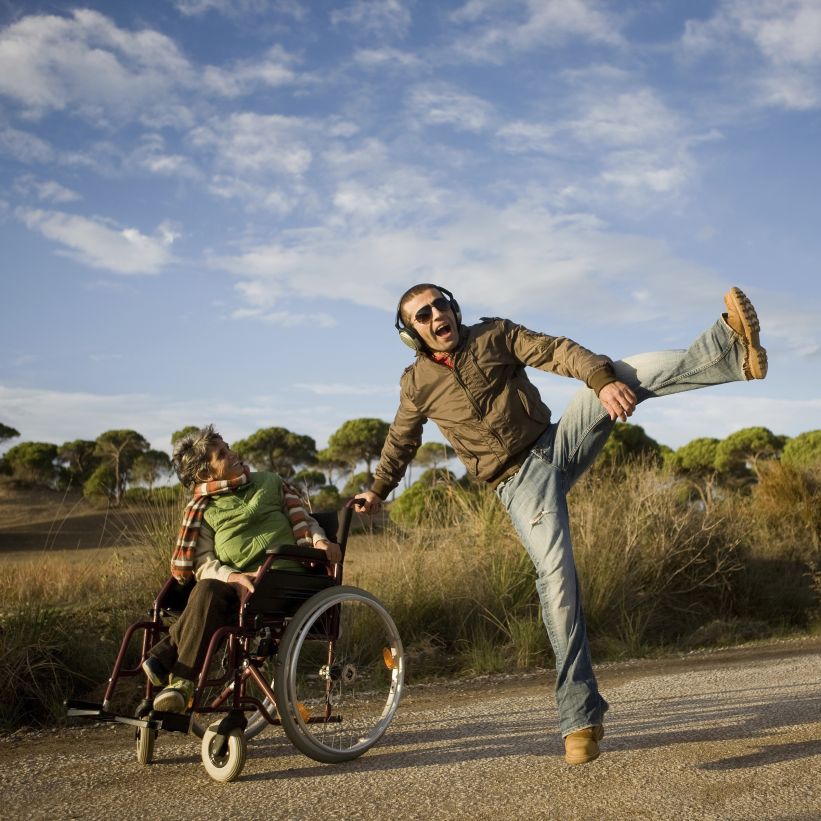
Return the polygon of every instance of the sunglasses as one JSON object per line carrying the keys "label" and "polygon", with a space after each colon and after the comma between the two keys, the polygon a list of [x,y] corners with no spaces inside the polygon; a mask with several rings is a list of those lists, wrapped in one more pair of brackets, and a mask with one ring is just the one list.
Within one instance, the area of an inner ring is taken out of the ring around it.
{"label": "sunglasses", "polygon": [[440,312],[444,312],[450,309],[451,305],[447,298],[440,296],[427,305],[423,306],[415,313],[414,318],[416,322],[422,323],[426,323],[431,320],[433,312],[433,308]]}

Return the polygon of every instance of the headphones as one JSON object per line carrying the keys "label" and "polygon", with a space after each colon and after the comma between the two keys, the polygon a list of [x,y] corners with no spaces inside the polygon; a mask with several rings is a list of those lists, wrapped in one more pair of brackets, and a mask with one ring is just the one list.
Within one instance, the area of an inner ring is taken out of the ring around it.
{"label": "headphones", "polygon": [[[401,304],[397,307],[395,325],[400,338],[405,345],[418,352],[427,350],[427,346],[418,333],[412,328],[405,325],[401,315]],[[438,290],[446,297],[449,302],[449,306],[453,312],[457,322],[457,326],[461,324],[462,319],[460,307],[450,291],[443,287],[436,285],[434,287]]]}

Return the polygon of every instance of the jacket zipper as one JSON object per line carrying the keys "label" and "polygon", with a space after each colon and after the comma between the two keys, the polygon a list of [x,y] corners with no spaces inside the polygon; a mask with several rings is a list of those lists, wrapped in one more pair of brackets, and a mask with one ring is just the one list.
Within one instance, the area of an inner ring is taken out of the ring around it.
{"label": "jacket zipper", "polygon": [[[484,418],[481,413],[478,404],[472,394],[468,391],[467,387],[457,371],[455,360],[452,372],[456,380],[460,385],[469,401],[473,407],[477,417],[480,421],[484,422]],[[502,441],[500,436],[491,428],[485,424],[485,429],[490,433],[497,442],[500,447],[502,453],[509,454]]]}

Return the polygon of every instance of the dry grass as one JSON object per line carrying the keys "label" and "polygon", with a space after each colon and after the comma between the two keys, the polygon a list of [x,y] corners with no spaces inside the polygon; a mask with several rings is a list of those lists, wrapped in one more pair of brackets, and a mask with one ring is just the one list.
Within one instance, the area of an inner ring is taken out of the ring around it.
{"label": "dry grass", "polygon": [[[656,652],[660,648],[745,639],[779,630],[806,629],[821,617],[821,554],[819,550],[818,475],[771,466],[751,495],[725,489],[706,506],[693,504],[673,477],[653,466],[634,465],[613,474],[593,472],[575,488],[570,498],[571,522],[589,629],[597,660]],[[534,588],[535,574],[496,497],[487,490],[468,491],[452,486],[434,519],[406,529],[389,523],[382,530],[350,536],[344,580],[369,590],[386,602],[404,638],[412,675],[478,673],[548,665],[551,658]],[[169,551],[180,520],[182,498],[117,514],[115,525],[120,535],[116,549],[64,553],[43,549],[0,565],[3,610],[0,622],[0,686],[21,696],[0,707],[0,723],[6,726],[57,717],[61,698],[105,679],[124,626],[144,610],[166,577]]]}

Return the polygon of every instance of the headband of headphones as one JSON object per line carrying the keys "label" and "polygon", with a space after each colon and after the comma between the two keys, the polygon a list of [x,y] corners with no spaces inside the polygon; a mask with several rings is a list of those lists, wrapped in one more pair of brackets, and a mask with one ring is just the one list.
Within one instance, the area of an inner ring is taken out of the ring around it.
{"label": "headband of headphones", "polygon": [[[413,328],[406,326],[401,315],[401,302],[397,308],[395,326],[403,343],[415,351],[423,351],[427,350],[427,346],[424,342],[419,334]],[[439,285],[433,286],[438,290],[446,297],[455,316],[457,324],[461,324],[461,311],[457,302],[449,290]]]}

